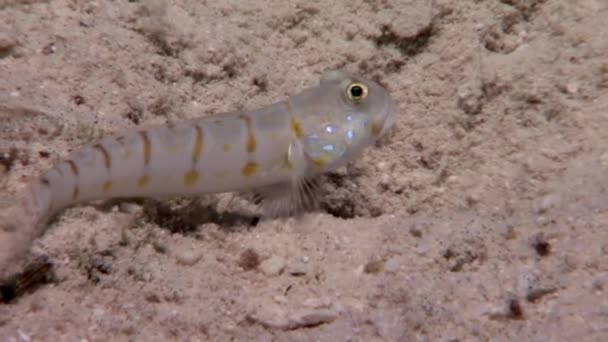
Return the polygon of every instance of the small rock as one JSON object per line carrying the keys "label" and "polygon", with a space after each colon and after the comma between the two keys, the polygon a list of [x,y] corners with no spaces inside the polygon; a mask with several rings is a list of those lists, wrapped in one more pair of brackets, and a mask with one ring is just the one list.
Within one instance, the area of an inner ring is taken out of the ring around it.
{"label": "small rock", "polygon": [[253,249],[249,248],[244,251],[241,254],[238,261],[238,265],[246,271],[249,271],[257,268],[260,264],[260,258],[259,254]]}
{"label": "small rock", "polygon": [[387,163],[385,162],[380,162],[376,164],[376,167],[378,171],[383,172],[381,171],[386,171],[387,169]]}
{"label": "small rock", "polygon": [[303,276],[311,272],[312,267],[307,261],[303,261],[302,259],[290,262],[289,263],[287,267],[287,273],[292,276]]}
{"label": "small rock", "polygon": [[0,33],[0,57],[10,54],[17,44],[16,40],[12,37],[8,36],[6,33]]}
{"label": "small rock", "polygon": [[423,234],[419,227],[413,226],[411,227],[410,228],[409,233],[413,236],[417,238],[421,238]]}
{"label": "small rock", "polygon": [[31,339],[29,335],[24,332],[20,329],[17,329],[17,334],[19,337],[20,341],[24,342],[28,342],[32,340]]}
{"label": "small rock", "polygon": [[287,304],[288,300],[287,299],[284,295],[276,295],[278,296],[273,296],[273,299],[275,303],[280,304]]}
{"label": "small rock", "polygon": [[602,167],[608,167],[608,152],[605,152],[607,153],[603,153],[600,157],[599,160]]}
{"label": "small rock", "polygon": [[120,212],[124,213],[133,214],[137,214],[142,212],[143,208],[139,205],[134,203],[123,202],[121,203],[120,203],[118,207]]}
{"label": "small rock", "polygon": [[332,310],[324,309],[318,310],[303,310],[295,313],[291,315],[287,329],[295,329],[307,327],[312,327],[332,322],[338,317],[337,313]]}
{"label": "small rock", "polygon": [[546,256],[550,254],[551,252],[551,245],[544,236],[544,234],[540,233],[534,236],[531,240],[531,244],[539,256]]}
{"label": "small rock", "polygon": [[289,323],[286,312],[277,304],[266,302],[268,303],[261,304],[253,313],[249,315],[249,319],[263,326],[268,328],[281,329],[285,329],[288,327]]}
{"label": "small rock", "polygon": [[554,287],[550,287],[548,288],[536,288],[532,289],[528,292],[526,296],[526,300],[529,302],[535,302],[539,300],[543,297],[550,294],[555,293],[558,289]]}
{"label": "small rock", "polygon": [[297,29],[293,29],[289,31],[288,30],[287,36],[293,41],[296,46],[298,46],[302,44],[307,41],[308,37],[308,33],[305,31]]}
{"label": "small rock", "polygon": [[395,273],[399,271],[400,265],[399,260],[396,258],[394,257],[389,259],[385,262],[384,267],[385,272],[390,273]]}
{"label": "small rock", "polygon": [[547,212],[550,209],[558,205],[560,201],[559,195],[549,194],[540,199],[539,204],[538,202],[537,212],[540,214]]}
{"label": "small rock", "polygon": [[167,253],[168,248],[166,243],[163,241],[156,239],[152,241],[152,246],[155,251],[159,253],[163,254]]}
{"label": "small rock", "polygon": [[479,114],[481,111],[483,106],[482,101],[483,94],[482,93],[480,87],[472,84],[465,84],[458,88],[457,92],[458,100],[458,104],[459,108],[463,110],[466,114],[473,115]]}
{"label": "small rock", "polygon": [[308,327],[312,327],[331,322],[335,320],[338,316],[337,311],[329,309],[305,309],[290,313],[287,312],[277,304],[264,304],[248,317],[253,321],[267,328],[285,330],[291,330]]}
{"label": "small rock", "polygon": [[285,268],[286,262],[284,258],[277,256],[273,256],[262,262],[259,268],[262,273],[268,276],[275,276],[281,274]]}
{"label": "small rock", "polygon": [[380,185],[383,187],[387,187],[391,184],[392,178],[388,173],[382,173],[380,177]]}
{"label": "small rock", "polygon": [[570,94],[574,94],[578,92],[579,88],[579,87],[578,83],[574,82],[569,82],[566,86],[566,92]]}
{"label": "small rock", "polygon": [[308,272],[309,271],[308,267],[304,267],[306,266],[301,264],[299,265],[290,265],[289,267],[288,274],[292,276],[297,277],[305,276]]}
{"label": "small rock", "polygon": [[175,253],[176,260],[183,265],[190,266],[194,265],[202,258],[203,254],[201,250],[180,250]]}
{"label": "small rock", "polygon": [[543,215],[539,215],[535,220],[536,224],[540,226],[545,226],[550,223],[550,219]]}
{"label": "small rock", "polygon": [[314,297],[312,298],[308,298],[301,304],[306,307],[315,309],[324,308],[328,308],[332,306],[332,304],[331,299],[325,297],[321,298]]}
{"label": "small rock", "polygon": [[383,268],[384,264],[383,261],[379,260],[373,260],[364,265],[363,270],[364,273],[369,274],[376,274],[381,272]]}

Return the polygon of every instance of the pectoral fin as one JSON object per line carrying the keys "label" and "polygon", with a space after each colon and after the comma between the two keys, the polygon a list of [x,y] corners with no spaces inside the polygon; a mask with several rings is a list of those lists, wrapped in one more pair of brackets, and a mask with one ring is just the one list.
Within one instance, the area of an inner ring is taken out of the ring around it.
{"label": "pectoral fin", "polygon": [[254,203],[261,209],[265,216],[274,217],[298,215],[317,206],[317,195],[318,181],[307,175],[310,162],[303,145],[300,141],[296,140],[290,144],[287,154],[287,162],[293,170],[293,175],[290,181],[281,182],[257,189],[253,193],[253,197]]}
{"label": "pectoral fin", "polygon": [[296,216],[313,209],[317,207],[318,202],[317,197],[318,181],[311,179],[306,179],[296,184],[292,183],[279,183],[267,186],[256,190],[253,194],[254,203],[262,210],[264,216],[273,218],[285,216]]}

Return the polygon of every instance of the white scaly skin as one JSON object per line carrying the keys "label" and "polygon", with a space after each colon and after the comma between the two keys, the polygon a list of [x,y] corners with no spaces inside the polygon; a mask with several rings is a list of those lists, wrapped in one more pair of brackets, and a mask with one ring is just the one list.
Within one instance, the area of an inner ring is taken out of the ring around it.
{"label": "white scaly skin", "polygon": [[[7,249],[22,250],[27,249],[32,240],[41,234],[48,219],[66,207],[90,201],[124,197],[191,196],[211,193],[234,192],[254,192],[262,197],[272,211],[282,211],[300,207],[311,194],[305,183],[317,175],[337,168],[360,156],[364,149],[374,143],[393,125],[397,112],[397,107],[384,88],[372,81],[341,71],[326,71],[318,85],[277,103],[249,112],[240,111],[220,114],[170,126],[157,126],[123,133],[80,148],[65,160],[45,171],[29,186],[20,210],[25,218],[4,217],[0,239],[11,234],[19,235],[11,249],[0,242],[0,265],[4,254],[18,254]],[[6,224],[11,221],[19,224]]]}

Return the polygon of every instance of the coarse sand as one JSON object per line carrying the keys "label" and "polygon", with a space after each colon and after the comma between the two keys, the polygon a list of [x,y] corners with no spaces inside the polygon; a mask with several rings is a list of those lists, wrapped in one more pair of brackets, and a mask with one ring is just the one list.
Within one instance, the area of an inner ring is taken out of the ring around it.
{"label": "coarse sand", "polygon": [[6,205],[34,177],[80,145],[125,128],[165,123],[273,103],[316,83],[324,69],[340,67],[383,83],[400,106],[395,130],[352,165],[324,177],[322,209],[299,218],[257,221],[240,213],[247,203],[223,195],[195,199],[135,200],[73,207],[63,212],[33,246],[31,259],[45,260],[27,291],[0,306],[0,341],[608,341],[608,2],[604,0],[494,0],[206,1],[0,0],[0,195]]}

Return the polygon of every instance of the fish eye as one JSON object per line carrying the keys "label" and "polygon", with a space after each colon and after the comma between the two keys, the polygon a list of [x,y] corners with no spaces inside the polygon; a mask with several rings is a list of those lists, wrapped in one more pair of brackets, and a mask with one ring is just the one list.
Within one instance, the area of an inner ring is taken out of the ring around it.
{"label": "fish eye", "polygon": [[359,102],[363,100],[367,97],[368,93],[368,88],[364,84],[358,83],[351,83],[347,88],[346,93],[349,99],[355,102]]}

